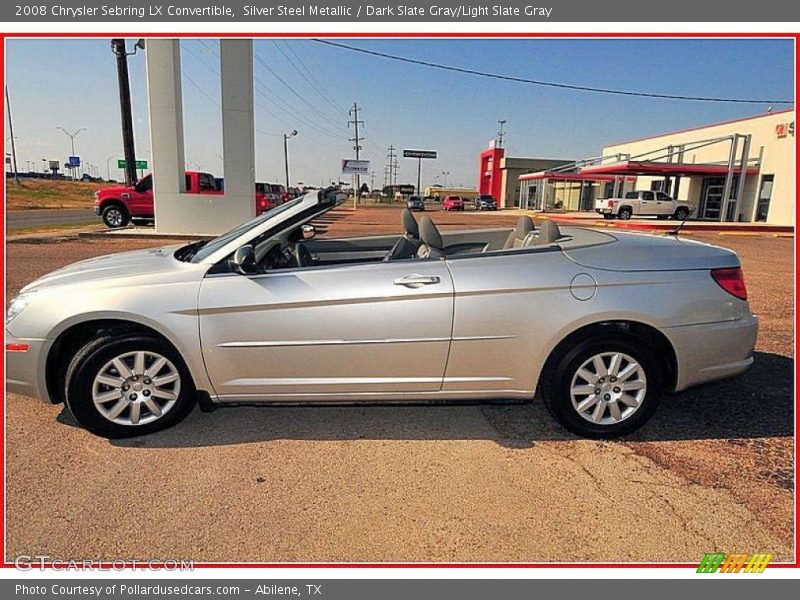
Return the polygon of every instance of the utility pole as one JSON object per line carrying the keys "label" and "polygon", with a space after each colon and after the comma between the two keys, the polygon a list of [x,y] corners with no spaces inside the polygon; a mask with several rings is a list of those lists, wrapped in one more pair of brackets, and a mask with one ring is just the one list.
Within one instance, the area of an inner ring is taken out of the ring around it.
{"label": "utility pole", "polygon": [[387,157],[388,163],[387,162],[388,176],[388,185],[392,186],[396,185],[396,170],[398,165],[396,153],[395,152],[396,148],[392,145],[388,149]]}
{"label": "utility pole", "polygon": [[[355,101],[353,106],[350,110],[348,114],[354,118],[348,121],[348,127],[352,124],[354,127],[354,137],[348,140],[354,142],[355,156],[356,160],[360,160],[360,153],[361,147],[360,142],[363,138],[359,138],[359,125],[364,125],[364,122],[358,119],[359,107]],[[354,201],[354,210],[357,208],[357,204],[360,193],[360,175],[356,174],[355,178]]]}
{"label": "utility pole", "polygon": [[6,85],[5,89],[6,105],[9,124],[9,131],[11,139],[12,159],[12,163],[14,175],[14,181],[16,185],[19,185],[19,181],[15,146],[15,142],[11,112],[8,90]]}
{"label": "utility pole", "polygon": [[502,119],[498,120],[499,128],[497,135],[497,148],[503,148],[505,134],[505,130],[506,120]]}
{"label": "utility pole", "polygon": [[283,134],[284,146],[285,169],[286,187],[287,193],[290,186],[289,168],[288,153],[288,139],[297,135],[299,133],[295,128],[291,133],[287,134]]}
{"label": "utility pole", "polygon": [[117,66],[123,145],[125,164],[125,177],[126,185],[133,185],[137,179],[134,137],[131,104],[130,90],[127,57],[136,53],[139,48],[144,49],[144,41],[140,39],[134,48],[134,53],[127,53],[125,40],[120,38],[111,39],[111,48],[116,58]]}

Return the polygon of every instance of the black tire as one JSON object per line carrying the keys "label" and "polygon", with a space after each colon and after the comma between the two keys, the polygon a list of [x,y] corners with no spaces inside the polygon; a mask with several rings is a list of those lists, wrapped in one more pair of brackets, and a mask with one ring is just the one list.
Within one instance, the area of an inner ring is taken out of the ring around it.
{"label": "black tire", "polygon": [[618,215],[617,215],[620,220],[629,220],[632,216],[632,210],[628,207],[623,207],[618,211]]}
{"label": "black tire", "polygon": [[682,221],[688,217],[689,211],[684,207],[680,207],[675,211],[674,215],[674,219]]}
{"label": "black tire", "polygon": [[[119,439],[152,433],[175,425],[187,416],[196,403],[196,390],[189,371],[178,352],[167,342],[157,337],[139,333],[105,334],[84,345],[73,357],[66,372],[64,397],[66,406],[80,425],[95,435],[112,439]],[[137,425],[123,425],[109,420],[98,411],[92,399],[92,389],[95,378],[105,364],[119,355],[140,350],[157,353],[172,362],[180,376],[180,389],[174,405],[159,418],[149,423]]]}
{"label": "black tire", "polygon": [[130,216],[128,210],[124,205],[116,203],[106,205],[102,210],[101,215],[104,224],[110,228],[120,228],[126,226],[130,221]]}
{"label": "black tire", "polygon": [[[552,415],[563,427],[580,436],[598,439],[613,438],[629,434],[641,427],[654,413],[663,394],[663,374],[658,361],[648,346],[633,336],[609,333],[596,335],[580,341],[573,347],[549,362],[542,376],[542,384],[541,389],[545,404]],[[618,422],[609,424],[599,424],[593,423],[581,416],[573,405],[570,390],[573,378],[581,366],[592,357],[605,352],[621,352],[633,358],[643,368],[647,382],[645,393],[636,410],[626,418]]]}

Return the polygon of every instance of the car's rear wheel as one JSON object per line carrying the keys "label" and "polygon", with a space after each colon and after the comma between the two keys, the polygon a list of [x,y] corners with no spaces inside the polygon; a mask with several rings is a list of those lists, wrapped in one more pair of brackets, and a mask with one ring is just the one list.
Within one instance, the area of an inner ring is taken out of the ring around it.
{"label": "car's rear wheel", "polygon": [[632,216],[632,210],[629,208],[625,207],[625,208],[620,209],[618,213],[618,218],[622,220],[629,220]]}
{"label": "car's rear wheel", "polygon": [[689,211],[687,208],[683,207],[678,207],[680,208],[677,208],[674,214],[674,218],[677,220],[681,220],[682,221],[686,219],[688,217]]}
{"label": "car's rear wheel", "polygon": [[123,438],[155,432],[176,424],[190,412],[196,401],[195,388],[189,372],[177,351],[165,341],[155,336],[132,333],[119,335],[104,335],[86,344],[73,358],[68,367],[65,379],[65,400],[68,408],[80,425],[96,435],[111,438]]}
{"label": "car's rear wheel", "polygon": [[594,438],[611,438],[631,433],[643,425],[654,414],[662,393],[662,374],[658,362],[647,345],[630,336],[603,334],[582,341],[559,357],[543,375],[542,391],[547,408],[565,428],[578,435]]}
{"label": "car's rear wheel", "polygon": [[103,208],[101,215],[105,225],[110,228],[118,228],[126,226],[130,221],[130,216],[126,208],[119,204],[110,204]]}

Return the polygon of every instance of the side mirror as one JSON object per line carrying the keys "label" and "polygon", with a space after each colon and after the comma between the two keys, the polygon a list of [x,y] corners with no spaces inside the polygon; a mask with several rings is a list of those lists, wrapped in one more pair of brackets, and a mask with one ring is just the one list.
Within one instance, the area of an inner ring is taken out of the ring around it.
{"label": "side mirror", "polygon": [[308,224],[304,224],[301,229],[303,239],[306,240],[314,238],[316,235],[316,230],[314,225]]}
{"label": "side mirror", "polygon": [[258,271],[255,258],[255,253],[253,247],[250,245],[246,245],[237,249],[229,261],[232,270],[243,275],[248,275],[257,273]]}

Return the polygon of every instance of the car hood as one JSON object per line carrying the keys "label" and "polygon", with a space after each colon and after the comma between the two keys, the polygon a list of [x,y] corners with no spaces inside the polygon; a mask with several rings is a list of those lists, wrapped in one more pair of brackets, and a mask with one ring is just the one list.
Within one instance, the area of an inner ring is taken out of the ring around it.
{"label": "car hood", "polygon": [[98,195],[102,196],[109,195],[118,195],[124,192],[130,192],[134,189],[124,186],[113,186],[103,188],[97,191]]}
{"label": "car hood", "polygon": [[173,253],[180,245],[166,247],[132,251],[102,256],[77,262],[52,272],[30,283],[20,291],[24,292],[59,286],[92,282],[96,285],[116,285],[133,278],[162,277],[169,272],[181,272],[192,267],[191,263],[183,263],[174,258]]}

